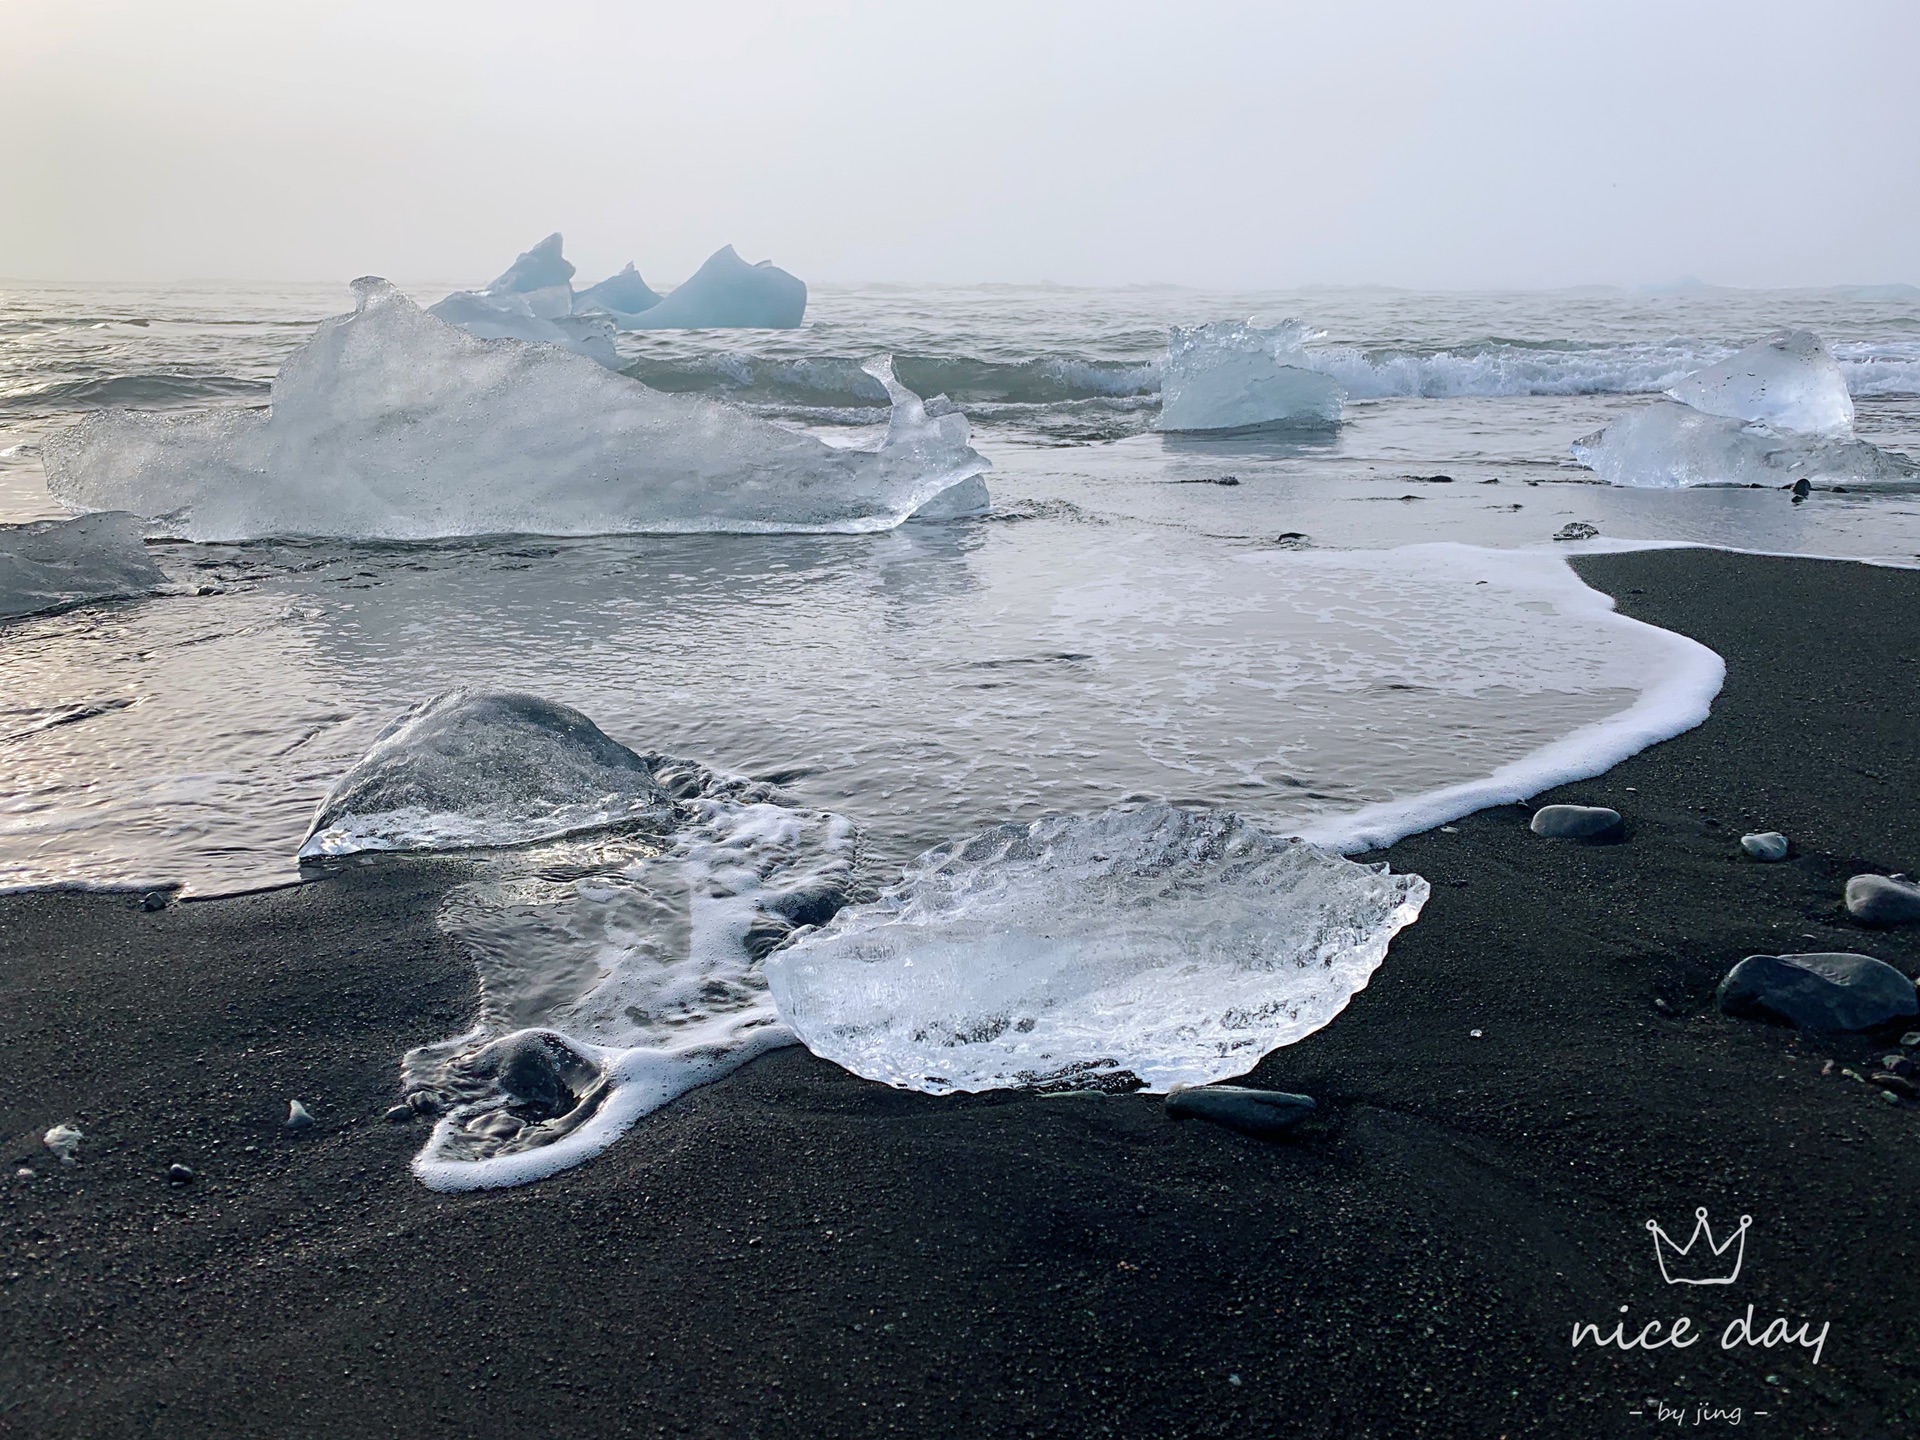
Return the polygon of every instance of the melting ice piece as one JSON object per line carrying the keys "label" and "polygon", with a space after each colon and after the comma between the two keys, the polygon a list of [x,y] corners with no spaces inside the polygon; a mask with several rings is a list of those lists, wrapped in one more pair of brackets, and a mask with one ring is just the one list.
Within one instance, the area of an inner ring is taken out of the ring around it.
{"label": "melting ice piece", "polygon": [[1801,478],[1823,483],[1864,484],[1910,481],[1920,477],[1920,468],[1906,457],[1855,439],[1830,439],[1775,432],[1765,426],[1703,412],[1685,404],[1662,400],[1631,412],[1571,446],[1573,457],[1611,484],[1647,488],[1675,488],[1705,485],[1788,485]]}
{"label": "melting ice piece", "polygon": [[1246,322],[1225,322],[1170,330],[1168,353],[1163,365],[1161,429],[1168,432],[1234,431],[1273,427],[1323,427],[1340,421],[1345,392],[1336,380],[1308,369],[1302,347],[1309,333],[1296,321],[1266,330]]}
{"label": "melting ice piece", "polygon": [[851,827],[837,816],[774,804],[768,789],[685,762],[652,757],[662,781],[678,796],[676,829],[661,834],[566,840],[501,857],[494,875],[450,893],[439,924],[472,958],[479,972],[480,1016],[469,1034],[410,1052],[401,1067],[411,1106],[440,1116],[413,1169],[426,1184],[445,1191],[511,1185],[541,1178],[597,1155],[643,1115],[775,1046],[793,1043],[768,997],[759,959],[798,924],[825,921],[842,902],[852,882],[856,845]]}
{"label": "melting ice piece", "polygon": [[621,271],[574,296],[575,312],[598,310],[634,315],[651,308],[660,302],[661,297],[644,282],[633,263],[629,262]]}
{"label": "melting ice piece", "polygon": [[96,600],[148,594],[166,583],[165,576],[149,559],[141,538],[141,527],[133,515],[111,512],[79,516],[70,520],[0,526],[0,619],[65,608]]}
{"label": "melting ice piece", "polygon": [[804,282],[767,262],[748,264],[729,245],[714,253],[691,278],[639,314],[619,313],[614,317],[620,328],[637,330],[679,328],[795,328],[803,322],[808,292]]}
{"label": "melting ice piece", "polygon": [[878,450],[839,449],[711,400],[662,393],[549,346],[478,339],[423,312],[383,279],[355,281],[356,312],[324,322],[274,379],[272,412],[222,411],[196,417],[99,411],[43,445],[49,488],[78,508],[131,510],[186,538],[220,541],[296,534],[398,539],[505,533],[865,532],[890,529],[947,489],[989,468],[970,445],[964,416],[900,410]]}
{"label": "melting ice piece", "polygon": [[384,731],[367,754],[336,782],[319,806],[298,856],[304,859],[346,855],[364,851],[435,850],[512,845],[621,824],[643,823],[659,828],[671,821],[671,803],[646,760],[614,741],[579,711],[529,695],[455,690],[421,703]]}
{"label": "melting ice piece", "polygon": [[1303,841],[1276,839],[1227,811],[1193,814],[1156,804],[994,828],[927,852],[874,903],[850,907],[768,959],[767,972],[781,1016],[814,1052],[868,1078],[930,1093],[1010,1087],[1144,1087],[1156,1091],[1240,1075],[1267,1053],[1325,1026],[1367,982],[1396,932],[1416,919],[1430,892],[1426,880],[1352,862]]}
{"label": "melting ice piece", "polygon": [[1846,380],[1823,342],[1812,332],[1783,330],[1719,363],[1686,376],[1665,393],[1704,413],[1763,424],[1773,429],[1826,437],[1851,436],[1855,411]]}

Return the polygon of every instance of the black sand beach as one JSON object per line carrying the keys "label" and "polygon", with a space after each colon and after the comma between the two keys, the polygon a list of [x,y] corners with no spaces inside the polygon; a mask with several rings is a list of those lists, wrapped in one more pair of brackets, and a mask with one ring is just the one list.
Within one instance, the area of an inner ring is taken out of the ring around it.
{"label": "black sand beach", "polygon": [[[0,1434],[46,1436],[706,1435],[723,1436],[1628,1436],[1673,1429],[1651,1405],[1740,1412],[1743,1433],[1891,1437],[1920,1432],[1919,1108],[1841,1074],[1870,1071],[1888,1044],[1806,1037],[1716,1014],[1713,985],[1746,953],[1857,949],[1920,970],[1920,933],[1863,932],[1838,905],[1849,874],[1920,867],[1915,715],[1920,713],[1920,573],[1670,550],[1578,562],[1629,613],[1701,639],[1728,659],[1728,684],[1706,726],[1546,798],[1613,805],[1628,817],[1626,843],[1588,847],[1532,837],[1523,807],[1496,808],[1384,852],[1435,884],[1426,913],[1334,1025],[1262,1063],[1251,1082],[1319,1096],[1322,1115],[1296,1140],[1267,1144],[1197,1122],[1170,1123],[1156,1098],[927,1097],[884,1089],[790,1048],[671,1105],[593,1163],[531,1188],[447,1198],[407,1173],[421,1130],[384,1122],[403,1048],[463,1028],[473,982],[431,921],[453,866],[399,863],[294,890],[145,912],[126,897],[54,895],[0,898],[0,1222]],[[1699,1205],[1720,1228],[1754,1217],[1737,1285],[1665,1285],[1645,1221],[1684,1239]],[[1646,1353],[1570,1346],[1575,1323],[1669,1322],[1685,1314],[1701,1343]],[[1822,1350],[1720,1344],[1750,1304],[1756,1339],[1775,1316],[1829,1330]],[[1782,829],[1799,855],[1771,867],[1738,856],[1743,829]],[[61,1120],[86,1132],[77,1166],[57,1165],[38,1137]],[[280,1127],[296,1095],[319,1121],[301,1136]]]}

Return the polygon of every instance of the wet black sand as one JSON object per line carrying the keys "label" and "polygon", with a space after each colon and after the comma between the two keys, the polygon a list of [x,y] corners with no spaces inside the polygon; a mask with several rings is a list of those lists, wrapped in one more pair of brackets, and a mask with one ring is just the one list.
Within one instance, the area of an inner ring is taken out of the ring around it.
{"label": "wet black sand", "polygon": [[[1148,1098],[918,1097],[859,1081],[795,1049],[776,1054],[652,1117],[598,1162],[525,1190],[457,1197],[429,1194],[405,1170],[420,1131],[383,1122],[402,1048],[461,1027],[471,982],[430,921],[445,866],[401,865],[292,891],[143,913],[123,898],[51,896],[0,899],[0,1435],[186,1435],[1614,1436],[1669,1431],[1644,1400],[1684,1407],[1687,1430],[1699,1404],[1742,1411],[1741,1433],[1892,1437],[1920,1432],[1920,1114],[1838,1074],[1887,1049],[1722,1020],[1710,1006],[1717,977],[1747,952],[1856,948],[1920,970],[1920,936],[1859,932],[1837,906],[1849,873],[1920,867],[1915,764],[1920,708],[1920,575],[1833,563],[1667,552],[1580,562],[1629,612],[1700,638],[1729,660],[1728,686],[1706,726],[1549,798],[1614,804],[1631,820],[1628,843],[1592,848],[1534,839],[1519,807],[1491,810],[1388,852],[1435,882],[1433,901],[1343,1018],[1262,1065],[1255,1081],[1321,1096],[1325,1119],[1298,1142],[1273,1145],[1164,1115]],[[1643,1223],[1652,1216],[1684,1240],[1698,1204],[1720,1225],[1753,1216],[1743,1273],[1732,1287],[1664,1285]],[[1686,1316],[1704,1339],[1681,1352],[1572,1350],[1573,1324]],[[1722,1327],[1751,1303],[1757,1335],[1774,1316],[1831,1325],[1818,1367],[1800,1347],[1720,1349]],[[1734,858],[1743,828],[1784,829],[1802,854],[1776,867]],[[87,1132],[78,1167],[53,1165],[37,1136],[65,1119]],[[306,1101],[320,1125],[300,1138],[280,1130],[289,1095]],[[191,1187],[167,1185],[175,1160],[199,1172]]]}

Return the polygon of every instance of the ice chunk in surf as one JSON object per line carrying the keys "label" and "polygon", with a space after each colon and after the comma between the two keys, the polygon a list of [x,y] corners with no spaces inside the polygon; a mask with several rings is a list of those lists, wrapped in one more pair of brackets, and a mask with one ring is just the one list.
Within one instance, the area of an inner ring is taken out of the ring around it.
{"label": "ice chunk in surf", "polygon": [[1340,421],[1345,391],[1336,380],[1307,368],[1302,347],[1307,332],[1295,321],[1268,330],[1243,321],[1171,329],[1167,356],[1163,364],[1161,430],[1178,433],[1247,431],[1271,427],[1324,427]]}
{"label": "ice chunk in surf", "polygon": [[767,973],[781,1016],[814,1052],[868,1078],[932,1093],[1011,1087],[1166,1088],[1242,1075],[1266,1053],[1325,1026],[1367,982],[1396,932],[1416,919],[1430,891],[1425,879],[1353,862],[1303,841],[1274,838],[1227,811],[1191,813],[1154,803],[1095,815],[999,826],[927,852],[877,902],[851,907],[768,958]]}
{"label": "ice chunk in surf", "polygon": [[[509,533],[868,532],[892,528],[947,489],[987,470],[958,412],[931,416],[905,388],[895,387],[896,409],[886,440],[876,449],[836,448],[711,399],[662,393],[552,346],[479,339],[424,312],[382,278],[355,281],[356,312],[324,322],[275,377],[271,412],[225,411],[196,416],[100,412],[45,442],[49,489],[76,508],[129,510],[184,538],[212,541],[295,535],[398,539]],[[890,364],[879,359],[868,370],[890,381]]]}

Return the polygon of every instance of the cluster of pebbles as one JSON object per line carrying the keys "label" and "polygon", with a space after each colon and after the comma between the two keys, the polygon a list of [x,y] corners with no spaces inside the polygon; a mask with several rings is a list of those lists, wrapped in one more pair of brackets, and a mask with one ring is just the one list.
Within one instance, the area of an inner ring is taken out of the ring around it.
{"label": "cluster of pebbles", "polygon": [[[1832,1034],[1883,1035],[1905,1024],[1900,1053],[1888,1053],[1870,1075],[1845,1067],[1840,1074],[1878,1088],[1889,1102],[1920,1100],[1915,1060],[1905,1051],[1920,1049],[1920,1029],[1911,1028],[1920,1014],[1920,992],[1906,973],[1872,956],[1849,952],[1749,955],[1731,969],[1716,990],[1716,1005],[1726,1015]],[[1857,924],[1874,929],[1920,923],[1920,886],[1904,875],[1861,874],[1848,879],[1841,898],[1846,912]],[[1625,838],[1624,817],[1610,808],[1560,804],[1543,807],[1531,819],[1532,833],[1548,838],[1607,843]],[[1791,842],[1780,832],[1757,832],[1740,837],[1741,852],[1758,863],[1776,863],[1788,859]]]}

